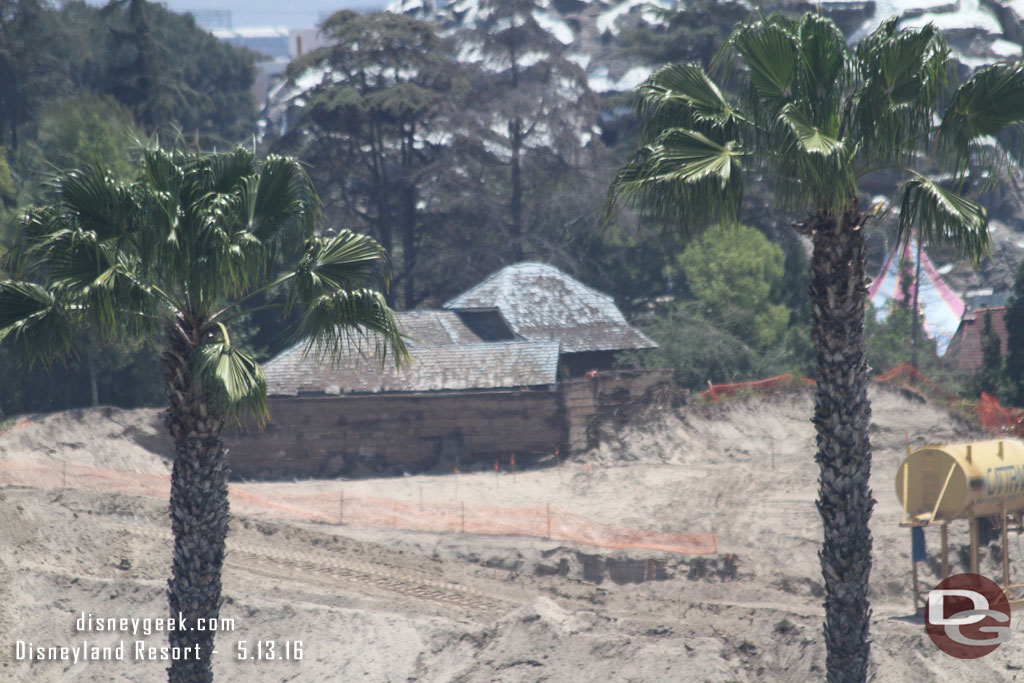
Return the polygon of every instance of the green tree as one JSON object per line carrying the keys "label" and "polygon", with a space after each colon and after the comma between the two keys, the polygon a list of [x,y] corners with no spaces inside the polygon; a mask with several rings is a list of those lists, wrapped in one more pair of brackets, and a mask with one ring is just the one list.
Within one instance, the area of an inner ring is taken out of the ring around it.
{"label": "green tree", "polygon": [[1007,344],[1005,366],[1004,370],[1005,396],[1009,402],[1016,406],[1024,406],[1024,260],[1018,267],[1012,294],[1006,308],[1004,320],[1007,333]]}
{"label": "green tree", "polygon": [[681,231],[696,231],[709,222],[735,221],[748,169],[772,179],[779,208],[801,216],[795,227],[812,241],[810,296],[817,363],[814,419],[820,472],[818,506],[825,532],[819,558],[825,583],[825,636],[828,681],[865,681],[869,662],[869,583],[872,541],[869,525],[871,512],[868,377],[864,336],[866,293],[864,225],[869,216],[860,205],[858,183],[863,175],[885,168],[902,175],[899,228],[904,239],[912,228],[920,240],[947,245],[975,259],[988,248],[987,216],[982,208],[949,187],[922,175],[915,161],[924,157],[953,173],[955,189],[968,177],[970,148],[982,137],[996,135],[1024,120],[1024,65],[1000,64],[981,69],[951,93],[947,89],[953,70],[948,47],[934,26],[900,32],[896,17],[883,22],[877,30],[850,48],[838,27],[815,12],[795,20],[754,15],[731,34],[720,63],[737,84],[738,99],[727,98],[703,68],[694,64],[671,64],[660,69],[638,90],[642,145],[618,175],[612,189],[612,202],[625,198],[643,212],[674,223]]}
{"label": "green tree", "polygon": [[108,96],[88,92],[49,102],[39,113],[39,130],[36,142],[42,157],[35,169],[27,169],[28,173],[41,176],[52,168],[66,169],[87,165],[100,165],[112,171],[118,179],[128,179],[133,171],[133,152],[127,143],[138,137],[138,126],[128,110]]}
{"label": "green tree", "polygon": [[983,321],[983,327],[981,337],[982,363],[977,378],[977,385],[978,393],[984,392],[995,396],[999,393],[1001,383],[1003,359],[1001,340],[993,327],[991,309],[986,309]]}
{"label": "green tree", "polygon": [[759,366],[756,353],[739,338],[698,315],[694,303],[674,305],[665,315],[659,315],[643,330],[659,345],[657,349],[641,352],[622,352],[620,360],[624,365],[642,364],[647,367],[672,369],[674,381],[679,385],[697,391],[706,389],[708,383],[725,383],[749,379]]}
{"label": "green tree", "polygon": [[[50,189],[45,181],[54,168],[63,169],[92,165],[101,166],[119,180],[129,180],[133,172],[133,148],[127,144],[135,138],[135,123],[129,112],[110,97],[86,93],[46,103],[39,109],[37,140],[22,145],[19,155],[20,174],[25,180],[21,199],[23,203],[47,201]],[[140,375],[129,370],[135,363],[152,359],[152,350],[123,337],[112,343],[104,343],[94,331],[80,331],[75,342],[78,355],[62,369],[13,367],[0,382],[4,406],[15,411],[33,409],[50,410],[83,405],[87,395],[92,406],[125,401],[130,395],[151,404],[161,393],[159,375],[152,373],[143,387],[139,385]],[[14,384],[60,385],[60,391],[47,391],[37,396],[29,386],[18,392]],[[38,399],[46,403],[33,403]]]}
{"label": "green tree", "polygon": [[488,184],[475,200],[492,202],[492,213],[505,219],[497,226],[507,243],[508,255],[514,262],[529,257],[550,261],[563,261],[561,251],[574,248],[572,242],[596,223],[597,216],[581,221],[580,196],[589,199],[604,190],[590,185],[590,176],[596,165],[595,153],[599,147],[593,132],[597,119],[597,103],[583,69],[568,57],[568,46],[539,21],[547,5],[537,0],[480,0],[471,20],[452,3],[444,11],[463,24],[456,34],[462,60],[477,67],[464,123],[478,141],[477,150],[487,157]]}
{"label": "green tree", "polygon": [[[63,46],[56,61],[70,74],[71,94],[91,92],[110,96],[127,109],[146,134],[157,132],[165,135],[178,129],[191,136],[198,131],[204,146],[227,145],[245,141],[255,132],[256,106],[252,95],[255,55],[249,51],[231,46],[198,27],[191,15],[171,12],[163,4],[137,0],[113,0],[101,8],[78,2],[63,3],[61,8],[52,12],[62,28]],[[50,96],[69,94],[69,88],[53,89]]]}
{"label": "green tree", "polygon": [[748,16],[750,8],[740,3],[716,0],[692,0],[684,5],[676,4],[677,9],[661,10],[652,7],[660,16],[660,20],[624,30],[621,37],[622,53],[639,57],[647,64],[663,64],[667,62],[684,61],[707,64],[723,45],[734,27]]}
{"label": "green tree", "polygon": [[[875,372],[884,372],[902,363],[910,362],[913,356],[914,346],[912,329],[915,322],[911,307],[904,302],[894,302],[884,316],[879,316],[879,311],[869,304],[866,317],[865,336],[867,340],[867,357],[870,368]],[[917,341],[920,348],[918,369],[932,378],[939,369],[939,359],[937,353],[937,343],[922,333]]]}
{"label": "green tree", "polygon": [[[266,416],[266,385],[261,367],[229,336],[229,329],[260,293],[284,290],[287,298],[279,307],[300,312],[293,336],[340,360],[342,340],[373,338],[382,361],[390,350],[398,363],[408,356],[392,315],[374,285],[387,275],[382,249],[369,238],[343,230],[331,238],[313,234],[317,197],[297,160],[274,156],[262,161],[243,149],[217,155],[152,149],[145,151],[136,178],[124,183],[97,166],[67,173],[58,178],[59,201],[29,213],[22,228],[31,247],[14,280],[0,281],[0,337],[18,344],[39,361],[67,355],[80,326],[110,338],[127,333],[142,339],[160,338],[168,405],[167,424],[175,445],[170,501],[174,549],[168,594],[170,615],[183,614],[189,623],[217,617],[221,603],[221,573],[229,516],[227,491],[228,469],[222,435],[226,420],[250,416],[261,422]],[[174,630],[168,635],[171,647],[198,647],[199,658],[175,660],[169,670],[170,681],[212,681],[213,630]],[[271,275],[280,256],[302,252],[293,270],[277,278]]]}
{"label": "green tree", "polygon": [[54,93],[65,91],[70,84],[68,63],[61,58],[61,48],[64,42],[63,30],[48,2],[41,0],[10,0],[0,4],[0,144],[17,150],[23,137],[22,130],[27,127],[31,130],[31,124],[39,105]]}
{"label": "green tree", "polygon": [[108,36],[110,60],[108,77],[110,90],[116,98],[130,108],[136,118],[149,130],[156,130],[173,119],[173,114],[190,96],[189,90],[183,86],[179,63],[173,57],[159,28],[154,25],[151,6],[146,0],[115,0],[106,6],[105,11],[110,15],[124,13],[125,17],[115,17]]}
{"label": "green tree", "polygon": [[783,337],[789,322],[789,310],[779,302],[784,274],[784,256],[782,248],[772,243],[759,231],[747,226],[739,225],[718,230],[711,230],[697,237],[677,258],[677,265],[685,276],[687,287],[700,303],[703,316],[715,321],[747,343],[759,348],[770,346]]}
{"label": "green tree", "polygon": [[346,9],[332,15],[322,24],[322,33],[332,44],[303,56],[288,68],[292,85],[329,69],[333,77],[301,91],[297,87],[289,103],[290,129],[277,145],[308,162],[329,212],[350,224],[364,226],[391,255],[396,285],[405,308],[415,307],[429,293],[417,286],[417,275],[430,269],[432,259],[419,258],[428,231],[438,223],[428,213],[436,193],[430,189],[445,172],[447,141],[452,137],[445,124],[462,96],[451,46],[438,36],[433,25],[387,11],[364,15]]}

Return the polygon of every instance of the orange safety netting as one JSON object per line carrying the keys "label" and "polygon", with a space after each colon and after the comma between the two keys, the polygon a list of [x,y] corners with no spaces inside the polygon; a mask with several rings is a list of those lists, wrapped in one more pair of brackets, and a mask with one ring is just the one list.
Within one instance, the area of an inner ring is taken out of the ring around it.
{"label": "orange safety netting", "polygon": [[[749,394],[764,394],[802,386],[815,384],[815,380],[808,378],[797,378],[790,373],[764,379],[733,383],[713,384],[709,383],[708,389],[701,394],[705,399],[715,401],[725,397]],[[933,399],[938,399],[950,404],[956,403],[962,400],[958,395],[943,388],[908,363],[904,362],[884,373],[873,378],[876,381],[885,382],[893,385],[907,387],[926,394]]]}
{"label": "orange safety netting", "polygon": [[993,433],[1010,433],[1020,438],[1024,438],[1024,412],[1003,407],[996,398],[982,391],[978,404],[978,417],[982,426]]}
{"label": "orange safety netting", "polygon": [[897,386],[907,388],[926,395],[933,400],[938,400],[950,404],[955,404],[964,400],[955,393],[950,391],[933,381],[908,362],[903,362],[886,372],[875,377],[874,381],[885,382]]}
{"label": "orange safety netting", "polygon": [[[320,521],[325,523],[427,531],[452,531],[477,534],[538,536],[609,548],[638,548],[686,554],[713,554],[718,551],[716,535],[709,533],[676,533],[634,529],[603,523],[547,505],[504,507],[456,502],[417,501],[413,502],[345,494],[341,489],[302,494],[254,490],[244,485],[233,484],[228,487],[233,510],[246,515]],[[169,475],[117,471],[69,463],[45,463],[22,461],[0,461],[0,486],[15,485],[43,488],[69,487],[168,498],[170,487]]]}
{"label": "orange safety netting", "polygon": [[797,379],[791,372],[781,375],[760,380],[733,383],[713,384],[709,383],[709,388],[700,394],[707,400],[717,401],[724,397],[748,394],[765,394],[813,382],[813,380],[803,379]]}

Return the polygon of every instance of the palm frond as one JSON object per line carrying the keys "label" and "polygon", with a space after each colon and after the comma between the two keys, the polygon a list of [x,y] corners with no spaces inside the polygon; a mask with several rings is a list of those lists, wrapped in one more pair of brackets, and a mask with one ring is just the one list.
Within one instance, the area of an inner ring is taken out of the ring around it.
{"label": "palm frond", "polygon": [[899,240],[906,240],[913,231],[921,242],[949,247],[976,262],[988,253],[989,240],[987,216],[983,207],[956,192],[942,187],[928,178],[915,174],[914,178],[903,184],[900,201]]}
{"label": "palm frond", "polygon": [[290,284],[288,311],[297,305],[303,305],[326,293],[341,289],[352,290],[361,288],[376,281],[386,284],[390,277],[387,254],[377,242],[368,236],[354,233],[348,230],[342,230],[336,236],[330,237],[315,236],[307,241],[305,254],[300,260]]}
{"label": "palm frond", "polygon": [[781,207],[789,209],[834,212],[842,211],[856,194],[856,180],[850,160],[852,154],[847,148],[847,142],[825,134],[812,123],[807,115],[792,103],[783,108],[779,115],[779,132],[770,151],[775,155],[770,161],[776,181],[775,189],[776,201]]}
{"label": "palm frond", "polygon": [[131,204],[131,190],[127,185],[118,181],[104,169],[93,166],[80,170],[74,170],[62,176],[58,182],[61,200],[66,211],[74,217],[77,223],[82,229],[95,232],[100,239],[114,238],[122,235],[134,226]]}
{"label": "palm frond", "polygon": [[699,131],[706,135],[718,137],[716,132],[730,138],[735,135],[735,127],[743,121],[742,117],[726,100],[721,91],[700,66],[693,64],[669,64],[659,69],[637,89],[638,99],[638,117],[643,124],[642,139],[649,141],[667,127],[681,127]]}
{"label": "palm frond", "polygon": [[750,80],[758,97],[785,100],[792,96],[798,64],[798,46],[791,30],[777,22],[765,22],[759,21],[742,25],[730,36],[729,43],[750,70]]}
{"label": "palm frond", "polygon": [[1021,129],[1024,119],[1024,63],[1019,62],[1014,64],[997,64],[979,70],[956,89],[942,120],[938,134],[945,153],[961,171],[965,171],[971,145],[978,137],[995,136],[1009,128]]}
{"label": "palm frond", "polygon": [[834,22],[815,13],[806,13],[801,19],[797,27],[798,35],[799,57],[796,77],[797,85],[796,91],[811,120],[819,127],[834,135],[838,134],[839,126],[838,115],[840,99],[846,91],[851,69],[850,53],[843,35]]}
{"label": "palm frond", "polygon": [[813,125],[808,117],[793,104],[788,104],[780,112],[779,119],[786,124],[795,137],[800,148],[803,152],[827,158],[832,157],[839,157],[840,162],[845,161],[845,155],[846,147],[843,141],[822,133],[819,128]]}
{"label": "palm frond", "polygon": [[946,90],[950,74],[949,49],[941,33],[930,24],[918,29],[898,30],[895,20],[888,20],[858,44],[856,51],[860,77],[860,86],[852,97],[845,126],[862,144],[866,167],[887,163],[904,164],[923,148],[934,125],[933,118],[939,99]]}
{"label": "palm frond", "polygon": [[206,189],[211,193],[228,194],[233,194],[242,182],[257,171],[256,159],[253,152],[242,147],[237,147],[230,152],[205,156],[207,162],[204,169],[208,176],[208,185]]}
{"label": "palm frond", "polygon": [[284,229],[295,228],[307,235],[311,232],[319,205],[319,200],[314,191],[312,182],[299,162],[294,159],[271,155],[260,167],[258,182],[246,184],[243,193],[243,206],[245,210],[246,229],[263,242],[274,240]]}
{"label": "palm frond", "polygon": [[349,348],[354,345],[358,348],[372,339],[376,354],[383,364],[390,351],[397,365],[408,361],[408,353],[391,311],[380,292],[367,286],[376,282],[386,285],[390,275],[386,252],[370,237],[344,230],[334,237],[315,236],[307,241],[306,250],[294,273],[287,277],[289,285],[286,315],[296,309],[302,317],[293,338],[307,341],[307,352],[315,349],[321,359],[329,356],[333,362],[341,362]]}
{"label": "palm frond", "polygon": [[743,190],[741,157],[745,156],[741,145],[734,141],[718,144],[697,131],[675,128],[663,132],[652,144],[640,150],[634,158],[619,171],[609,191],[608,207],[609,211],[620,201],[624,200],[645,215],[678,223],[677,228],[685,232],[700,230],[706,222],[730,222],[736,219]]}
{"label": "palm frond", "polygon": [[235,346],[226,338],[208,341],[194,354],[193,377],[204,399],[210,403],[216,414],[224,415],[240,423],[246,418],[254,418],[261,426],[268,417],[266,401],[266,378],[260,365],[250,356]]}
{"label": "palm frond", "polygon": [[328,359],[336,364],[348,359],[353,350],[362,353],[365,345],[372,345],[374,355],[384,365],[390,352],[396,367],[408,362],[409,356],[403,335],[399,332],[394,316],[379,291],[367,289],[337,290],[317,296],[303,306],[301,312],[301,320],[295,335],[295,340],[306,340],[306,353],[312,352],[320,360]]}
{"label": "palm frond", "polygon": [[8,340],[19,346],[26,354],[31,363],[38,362],[48,365],[52,360],[65,356],[71,351],[75,332],[75,310],[39,284],[7,280],[0,283],[0,342]]}

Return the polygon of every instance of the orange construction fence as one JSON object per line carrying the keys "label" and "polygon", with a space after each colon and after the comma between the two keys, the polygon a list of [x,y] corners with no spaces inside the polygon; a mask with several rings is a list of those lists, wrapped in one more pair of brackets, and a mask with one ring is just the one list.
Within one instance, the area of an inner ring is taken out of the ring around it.
{"label": "orange construction fence", "polygon": [[757,394],[769,393],[806,384],[813,384],[813,380],[797,378],[791,373],[781,375],[759,380],[732,383],[714,384],[708,383],[708,389],[701,394],[706,400],[717,401],[725,397],[752,393]]}
{"label": "orange construction fence", "polygon": [[984,428],[994,433],[1009,433],[1019,438],[1024,438],[1024,411],[1003,407],[996,398],[982,391],[978,404],[978,417],[981,424]]}
{"label": "orange construction fence", "polygon": [[926,395],[930,400],[942,402],[952,406],[963,401],[962,397],[946,389],[932,380],[908,362],[903,362],[886,372],[875,377],[874,381],[885,382],[897,386],[904,387]]}
{"label": "orange construction fence", "polygon": [[[904,362],[873,378],[876,381],[909,389],[968,417],[972,417],[971,402],[935,382],[909,363]],[[1024,439],[1024,411],[1003,407],[993,395],[982,392],[977,404],[976,417],[981,426],[992,433],[1009,434]],[[765,394],[799,386],[801,382],[805,384],[814,384],[812,379],[796,380],[791,373],[761,380],[723,384],[712,384],[701,394],[705,399],[715,401],[725,397],[749,393]]]}
{"label": "orange construction fence", "polygon": [[[677,533],[635,529],[599,522],[558,508],[550,504],[519,507],[503,507],[461,502],[413,502],[364,496],[350,496],[341,489],[301,494],[261,490],[241,484],[230,484],[229,496],[233,510],[246,515],[318,521],[327,523],[409,530],[459,532],[476,534],[537,536],[609,548],[634,548],[700,555],[717,553],[717,537],[710,533]],[[0,461],[0,487],[7,485],[47,488],[69,487],[147,496],[166,499],[169,495],[170,479],[168,475],[127,472],[59,462]]]}

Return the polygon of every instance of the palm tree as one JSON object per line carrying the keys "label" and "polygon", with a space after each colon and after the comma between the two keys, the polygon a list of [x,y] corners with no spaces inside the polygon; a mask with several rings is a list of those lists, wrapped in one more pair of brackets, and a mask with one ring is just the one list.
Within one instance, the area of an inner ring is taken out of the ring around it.
{"label": "palm tree", "polygon": [[[295,159],[273,156],[261,161],[244,149],[219,154],[145,149],[136,178],[122,183],[98,168],[69,172],[55,179],[59,202],[29,212],[22,221],[23,242],[11,264],[17,280],[0,281],[0,336],[21,344],[33,359],[47,361],[70,353],[75,331],[84,327],[111,340],[118,334],[159,341],[168,403],[166,422],[175,446],[169,503],[174,545],[168,596],[171,616],[183,615],[187,629],[170,632],[169,644],[199,657],[174,661],[168,670],[170,681],[210,681],[214,630],[197,628],[218,616],[221,603],[221,572],[229,521],[228,468],[222,434],[226,421],[248,418],[260,423],[267,417],[265,378],[259,365],[228,333],[232,322],[257,307],[281,307],[286,321],[294,310],[294,338],[307,340],[311,351],[341,359],[341,342],[373,341],[382,360],[391,351],[396,363],[407,359],[406,348],[376,284],[388,276],[384,251],[372,239],[343,230],[332,237],[313,233],[318,200],[301,166]],[[289,256],[294,262],[290,272],[275,276]]]}
{"label": "palm tree", "polygon": [[[971,174],[971,154],[983,151],[989,162],[997,158],[979,144],[1024,120],[1024,66],[1000,64],[981,69],[951,92],[952,65],[946,44],[933,26],[900,31],[894,17],[851,48],[834,23],[812,12],[796,19],[755,15],[735,30],[713,65],[738,95],[733,99],[697,64],[672,64],[661,68],[637,89],[641,145],[616,178],[609,192],[609,207],[624,203],[691,233],[712,222],[735,223],[740,208],[745,172],[756,173],[772,184],[779,208],[803,217],[794,227],[813,242],[810,288],[817,375],[814,421],[820,471],[818,507],[825,529],[820,561],[826,589],[824,630],[829,681],[864,681],[869,661],[869,603],[867,598],[872,542],[868,524],[874,502],[869,485],[871,459],[864,329],[866,294],[864,225],[870,214],[859,202],[858,183],[866,174],[887,170],[902,178],[898,201],[900,235],[904,240],[912,229],[926,242],[945,245],[975,260],[986,252],[988,237],[985,210],[960,194]],[[946,171],[949,181],[941,184],[924,173]]]}

